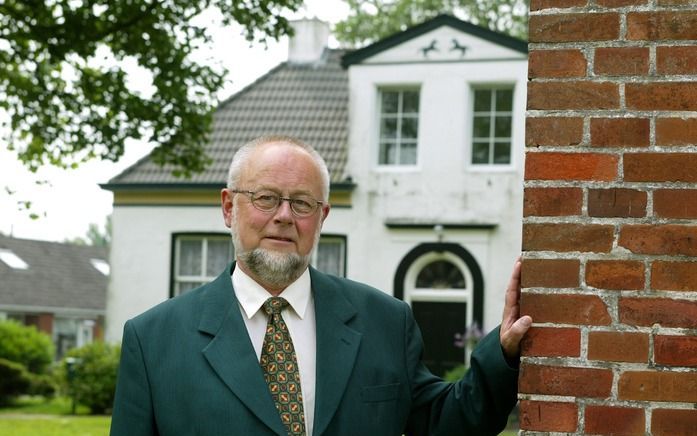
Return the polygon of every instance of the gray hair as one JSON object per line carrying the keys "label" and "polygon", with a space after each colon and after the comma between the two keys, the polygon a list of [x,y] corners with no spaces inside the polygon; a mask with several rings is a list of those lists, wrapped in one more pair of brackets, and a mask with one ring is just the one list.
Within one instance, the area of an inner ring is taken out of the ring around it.
{"label": "gray hair", "polygon": [[231,162],[228,173],[227,184],[228,189],[236,188],[240,180],[242,170],[248,162],[249,158],[254,151],[259,148],[274,143],[281,143],[291,145],[299,148],[307,152],[315,162],[321,175],[321,193],[323,202],[328,202],[330,179],[328,168],[323,158],[313,147],[298,139],[290,136],[278,135],[266,135],[254,139],[244,144],[235,154]]}

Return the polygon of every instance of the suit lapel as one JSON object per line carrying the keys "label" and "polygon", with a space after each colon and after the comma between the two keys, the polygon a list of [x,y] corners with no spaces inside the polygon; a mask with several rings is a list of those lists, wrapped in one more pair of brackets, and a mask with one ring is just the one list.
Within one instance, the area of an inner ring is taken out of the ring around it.
{"label": "suit lapel", "polygon": [[324,432],[336,411],[344,392],[353,368],[361,340],[362,334],[347,326],[346,322],[356,315],[356,310],[336,286],[324,275],[311,268],[311,277],[315,303],[317,344],[316,359],[316,393],[314,423],[314,435],[320,435]]}
{"label": "suit lapel", "polygon": [[213,336],[212,340],[202,351],[209,364],[227,386],[262,422],[279,435],[285,435],[286,431],[280,419],[263,377],[262,371],[251,343],[233,290],[230,276],[232,269],[228,269],[210,284],[204,295],[204,305],[199,326],[199,330]]}

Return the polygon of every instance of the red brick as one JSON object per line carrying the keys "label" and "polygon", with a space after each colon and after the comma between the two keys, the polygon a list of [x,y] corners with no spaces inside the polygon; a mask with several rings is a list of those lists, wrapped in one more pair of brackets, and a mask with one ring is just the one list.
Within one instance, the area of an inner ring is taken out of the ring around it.
{"label": "red brick", "polygon": [[627,83],[625,86],[626,105],[628,109],[641,110],[661,110],[684,111],[697,111],[697,83],[691,82],[657,82],[655,83]]}
{"label": "red brick", "polygon": [[535,153],[527,153],[525,161],[525,180],[577,180],[600,181],[611,181],[616,180],[618,171],[618,156],[610,154],[596,153],[571,153],[549,152],[539,152]]}
{"label": "red brick", "polygon": [[656,144],[662,146],[676,146],[693,145],[697,144],[697,118],[689,118],[685,119],[679,118],[658,118],[656,121]]}
{"label": "red brick", "polygon": [[600,6],[611,8],[618,7],[630,6],[635,5],[646,5],[648,0],[597,0],[596,3]]}
{"label": "red brick", "polygon": [[649,338],[647,334],[640,333],[618,332],[603,332],[593,331],[589,333],[588,342],[588,359],[612,362],[630,362],[647,363],[649,352]]}
{"label": "red brick", "polygon": [[580,263],[578,259],[523,259],[521,277],[521,287],[527,287],[575,288],[579,286],[579,277]]}
{"label": "red brick", "polygon": [[647,196],[646,192],[631,189],[613,188],[611,189],[589,189],[588,194],[588,215],[592,217],[646,217]]}
{"label": "red brick", "polygon": [[627,34],[626,38],[629,40],[648,40],[652,41],[665,40],[692,40],[697,39],[697,11],[681,11],[679,12],[669,11],[663,12],[631,12],[627,14]]}
{"label": "red brick", "polygon": [[561,216],[580,215],[583,201],[583,191],[579,188],[525,188],[524,193],[524,207],[523,212],[524,216]]}
{"label": "red brick", "polygon": [[534,15],[529,17],[529,34],[528,39],[530,43],[570,42],[591,41],[602,41],[615,40],[619,38],[620,22],[619,13],[576,13],[574,14],[562,14]]}
{"label": "red brick", "polygon": [[530,11],[537,11],[552,8],[564,8],[579,7],[583,7],[587,5],[587,0],[530,0]]}
{"label": "red brick", "polygon": [[655,290],[678,291],[697,291],[697,262],[678,262],[656,261],[652,264],[651,281],[651,289]]}
{"label": "red brick", "polygon": [[654,213],[657,217],[668,218],[688,219],[693,218],[697,218],[697,189],[663,189],[654,191],[654,198],[653,207]]}
{"label": "red brick", "polygon": [[531,110],[557,110],[572,109],[585,110],[619,109],[619,89],[617,84],[609,82],[590,82],[582,81],[560,82],[533,82],[528,82],[528,97],[527,108]]}
{"label": "red brick", "polygon": [[656,254],[697,256],[697,226],[677,225],[672,224],[660,225],[650,225],[625,225],[620,228],[619,245],[628,249],[634,253],[641,254]]}
{"label": "red brick", "polygon": [[534,50],[529,52],[528,69],[528,74],[529,78],[554,78],[585,77],[587,63],[582,51],[575,49],[569,49],[567,50]]}
{"label": "red brick", "polygon": [[624,324],[636,326],[651,326],[658,324],[663,327],[688,328],[697,328],[697,301],[681,300],[676,300],[665,298],[621,298],[618,303],[620,322]]}
{"label": "red brick", "polygon": [[580,357],[580,330],[577,328],[556,328],[532,327],[526,334],[521,343],[522,355],[526,356],[561,357]]}
{"label": "red brick", "polygon": [[523,225],[523,251],[548,251],[569,252],[573,251],[588,252],[610,252],[614,238],[614,226],[610,225],[557,224],[553,223],[529,223]]}
{"label": "red brick", "polygon": [[601,147],[645,147],[649,146],[650,123],[648,119],[640,118],[593,118],[590,123],[591,139],[591,145]]}
{"label": "red brick", "polygon": [[519,385],[519,392],[531,394],[556,395],[580,397],[607,398],[611,392],[613,374],[611,370],[605,369],[542,366],[529,364],[522,364],[520,368]]}
{"label": "red brick", "polygon": [[697,153],[626,153],[623,158],[624,160],[624,181],[635,182],[688,182],[692,183],[697,182]]}
{"label": "red brick", "polygon": [[618,436],[643,436],[645,433],[645,410],[640,408],[601,406],[587,405],[585,411],[585,434],[598,434]]}
{"label": "red brick", "polygon": [[654,436],[697,436],[697,409],[692,409],[688,410],[684,409],[655,409],[652,411],[651,428],[650,434]]}
{"label": "red brick", "polygon": [[697,367],[697,336],[669,336],[659,335],[654,338],[654,359],[657,364],[664,365],[691,367]]}
{"label": "red brick", "polygon": [[686,373],[682,372],[654,371],[626,371],[620,375],[618,387],[618,399],[623,400],[687,402],[692,403],[697,402],[697,372],[690,372]]}
{"label": "red brick", "polygon": [[520,428],[524,430],[552,432],[575,432],[577,428],[578,411],[578,407],[575,403],[553,402],[522,400],[520,403]]}
{"label": "red brick", "polygon": [[583,135],[583,119],[572,117],[543,117],[539,118],[526,118],[526,146],[572,146],[581,143]]}
{"label": "red brick", "polygon": [[641,47],[623,47],[617,48],[613,47],[611,48],[598,48],[595,50],[594,65],[594,73],[598,75],[644,75],[648,74],[649,68],[649,49]]}
{"label": "red brick", "polygon": [[599,297],[592,295],[537,294],[522,293],[520,308],[522,314],[529,315],[538,323],[558,323],[580,325],[609,325],[612,321],[605,304]]}
{"label": "red brick", "polygon": [[656,62],[657,73],[661,75],[692,75],[697,74],[697,46],[658,46],[656,52],[657,57]]}
{"label": "red brick", "polygon": [[643,262],[635,261],[611,260],[589,260],[586,265],[586,281],[587,285],[600,289],[619,290],[639,290],[644,289],[644,266]]}

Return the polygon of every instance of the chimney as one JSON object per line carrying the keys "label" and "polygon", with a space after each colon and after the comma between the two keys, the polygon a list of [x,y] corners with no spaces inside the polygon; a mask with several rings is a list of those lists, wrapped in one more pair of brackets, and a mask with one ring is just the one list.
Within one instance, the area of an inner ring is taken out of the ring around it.
{"label": "chimney", "polygon": [[319,62],[326,47],[327,47],[330,31],[328,23],[322,21],[316,18],[307,19],[307,18],[290,22],[294,30],[294,34],[289,41],[288,63],[305,64]]}

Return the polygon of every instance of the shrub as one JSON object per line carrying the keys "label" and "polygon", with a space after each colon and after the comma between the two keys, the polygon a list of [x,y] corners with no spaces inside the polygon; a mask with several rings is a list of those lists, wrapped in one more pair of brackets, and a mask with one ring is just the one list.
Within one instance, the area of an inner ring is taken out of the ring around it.
{"label": "shrub", "polygon": [[5,359],[0,358],[0,405],[7,405],[14,396],[24,393],[29,387],[31,382],[29,374],[26,369],[22,364]]}
{"label": "shrub", "polygon": [[[70,350],[61,363],[61,377],[67,393],[79,403],[87,406],[92,414],[103,414],[109,411],[113,404],[120,353],[120,347],[102,342],[95,342],[76,349]],[[67,361],[69,357],[75,359],[72,370],[73,375],[69,374]]]}
{"label": "shrub", "polygon": [[13,320],[0,321],[0,358],[19,363],[23,365],[29,372],[36,374],[43,373],[54,358],[54,346],[51,339],[47,334],[40,332],[33,326],[25,326]]}

